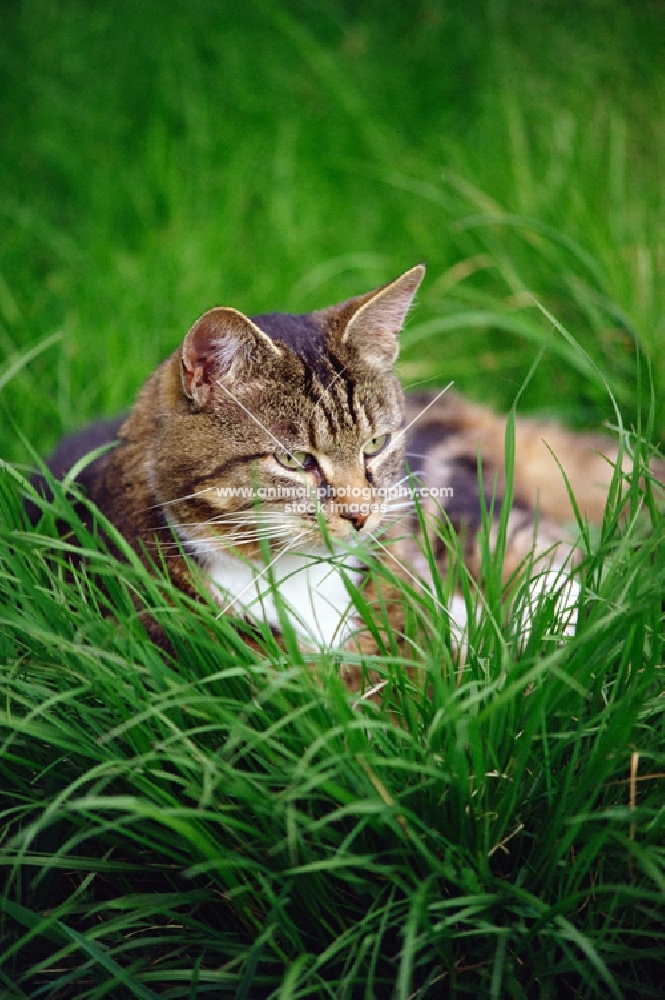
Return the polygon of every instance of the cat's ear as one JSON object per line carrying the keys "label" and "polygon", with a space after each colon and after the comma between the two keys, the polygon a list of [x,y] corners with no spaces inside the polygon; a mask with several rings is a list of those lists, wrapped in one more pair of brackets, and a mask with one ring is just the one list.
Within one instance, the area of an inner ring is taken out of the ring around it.
{"label": "cat's ear", "polygon": [[215,384],[227,385],[235,395],[246,395],[247,389],[259,378],[258,373],[266,368],[266,363],[282,356],[282,350],[248,318],[233,308],[219,307],[210,310],[200,317],[186,335],[181,351],[181,376],[184,393],[201,409],[205,405]]}
{"label": "cat's ear", "polygon": [[397,357],[399,349],[398,336],[418,288],[425,274],[425,268],[422,264],[414,267],[389,284],[350,303],[358,305],[345,327],[341,339],[343,344],[353,347],[365,363],[384,369],[391,369]]}

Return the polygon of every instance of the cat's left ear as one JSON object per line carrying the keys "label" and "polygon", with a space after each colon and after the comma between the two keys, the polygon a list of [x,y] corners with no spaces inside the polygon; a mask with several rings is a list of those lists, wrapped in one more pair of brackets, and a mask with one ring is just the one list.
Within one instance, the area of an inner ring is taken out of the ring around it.
{"label": "cat's left ear", "polygon": [[185,337],[181,350],[181,381],[184,392],[196,407],[202,408],[207,404],[215,385],[226,385],[236,395],[245,395],[261,386],[265,372],[283,356],[280,348],[246,316],[233,308],[218,307],[210,310],[200,317]]}
{"label": "cat's left ear", "polygon": [[384,369],[391,369],[397,357],[399,349],[398,336],[412,302],[425,273],[425,266],[421,264],[414,267],[389,284],[356,300],[351,300],[348,306],[357,306],[345,327],[341,339],[343,344],[354,348],[365,363]]}

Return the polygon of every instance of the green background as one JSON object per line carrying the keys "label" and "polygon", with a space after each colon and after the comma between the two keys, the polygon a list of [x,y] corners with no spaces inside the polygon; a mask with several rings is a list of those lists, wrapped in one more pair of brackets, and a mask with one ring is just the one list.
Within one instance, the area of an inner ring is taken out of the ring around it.
{"label": "green background", "polygon": [[[613,413],[603,384],[533,305],[533,293],[592,355],[616,394],[629,424],[647,398],[635,388],[637,343],[653,363],[659,434],[664,430],[663,215],[665,21],[660,3],[418,0],[408,4],[344,0],[228,3],[31,1],[4,3],[0,15],[0,355],[3,456],[26,460],[19,430],[40,452],[86,420],[126,408],[146,376],[179,342],[197,315],[214,304],[232,305],[247,313],[309,310],[373,288],[423,259],[429,273],[405,335],[401,370],[406,382],[455,383],[471,395],[501,408],[509,407],[542,342],[548,348],[522,406],[556,413],[575,425],[597,425]],[[55,334],[60,339],[14,375],[24,353]]]}

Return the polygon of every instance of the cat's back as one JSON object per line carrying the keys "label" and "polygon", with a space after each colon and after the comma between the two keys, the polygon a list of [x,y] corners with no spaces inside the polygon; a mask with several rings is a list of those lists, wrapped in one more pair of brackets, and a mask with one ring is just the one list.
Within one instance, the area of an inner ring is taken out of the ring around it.
{"label": "cat's back", "polygon": [[[115,418],[98,420],[86,426],[79,431],[62,439],[50,457],[47,464],[56,479],[60,479],[68,473],[74,465],[91,452],[103,447],[114,443],[118,438],[120,429],[125,419],[123,415]],[[85,474],[83,469],[80,479]]]}
{"label": "cat's back", "polygon": [[[479,519],[478,495],[479,489],[478,477],[479,461],[484,490],[489,501],[494,490],[500,501],[505,487],[505,442],[507,417],[494,414],[488,406],[475,403],[450,389],[441,394],[434,391],[406,396],[407,460],[411,472],[420,472],[425,486],[437,488],[454,523],[466,514],[473,523]],[[568,430],[556,421],[525,417],[515,420],[515,456],[513,490],[516,503],[563,523],[575,520],[565,479],[569,482],[579,508],[592,522],[601,522],[618,447],[610,437],[597,433],[581,433]]]}

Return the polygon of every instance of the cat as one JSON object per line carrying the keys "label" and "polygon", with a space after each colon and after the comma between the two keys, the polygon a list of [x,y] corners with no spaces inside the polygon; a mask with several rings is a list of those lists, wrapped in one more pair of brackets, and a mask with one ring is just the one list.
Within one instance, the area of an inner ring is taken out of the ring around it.
{"label": "cat", "polygon": [[[59,477],[91,449],[118,439],[116,446],[84,467],[77,477],[91,499],[142,556],[161,557],[175,585],[196,597],[200,574],[223,612],[263,619],[278,633],[281,622],[272,589],[276,585],[304,647],[352,644],[356,628],[346,581],[363,582],[363,545],[371,545],[406,579],[431,582],[430,566],[420,545],[414,493],[432,526],[430,541],[439,568],[445,572],[448,550],[434,526],[443,509],[455,529],[463,535],[466,566],[477,577],[481,566],[477,537],[483,501],[497,522],[502,501],[505,419],[449,390],[405,396],[394,371],[402,328],[426,269],[419,264],[384,286],[344,302],[303,315],[272,313],[249,318],[230,306],[210,309],[195,322],[179,348],[148,378],[127,418],[96,425],[62,443],[48,464]],[[541,565],[540,590],[559,586],[571,610],[571,631],[578,592],[570,574],[576,556],[564,526],[574,518],[559,461],[571,484],[580,509],[591,521],[600,521],[617,451],[613,442],[595,435],[575,435],[554,424],[523,418],[516,422],[516,464],[504,570],[506,580],[532,552]],[[463,602],[455,598],[441,613],[451,615],[460,644],[466,627]],[[479,491],[479,460],[485,495]]]}

